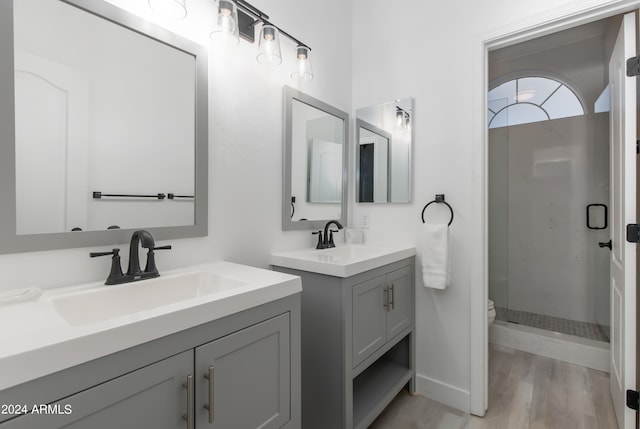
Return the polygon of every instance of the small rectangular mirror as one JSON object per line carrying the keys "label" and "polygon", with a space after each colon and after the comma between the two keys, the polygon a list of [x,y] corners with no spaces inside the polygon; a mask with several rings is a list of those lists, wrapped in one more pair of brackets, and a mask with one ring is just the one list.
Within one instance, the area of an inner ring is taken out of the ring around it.
{"label": "small rectangular mirror", "polygon": [[346,196],[347,192],[347,178],[348,114],[290,87],[284,86],[285,117],[285,139],[283,147],[283,230],[321,228],[329,220],[338,220],[346,226],[347,212]]}
{"label": "small rectangular mirror", "polygon": [[390,102],[358,109],[356,115],[356,202],[387,203],[404,203],[411,202],[412,196],[412,142],[413,98],[407,97]]}

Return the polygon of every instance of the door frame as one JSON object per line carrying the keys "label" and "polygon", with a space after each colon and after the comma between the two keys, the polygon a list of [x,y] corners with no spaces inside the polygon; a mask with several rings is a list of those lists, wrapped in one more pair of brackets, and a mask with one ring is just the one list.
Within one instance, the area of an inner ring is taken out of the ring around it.
{"label": "door frame", "polygon": [[481,35],[473,39],[472,95],[473,115],[473,140],[472,203],[472,211],[475,215],[476,222],[470,242],[475,248],[472,253],[471,270],[473,278],[481,279],[482,287],[470,288],[470,413],[483,416],[488,406],[488,337],[487,314],[488,284],[488,148],[487,105],[489,52],[498,49],[588,23],[635,10],[640,8],[640,0],[586,0],[579,5],[573,3],[504,27],[497,31]]}

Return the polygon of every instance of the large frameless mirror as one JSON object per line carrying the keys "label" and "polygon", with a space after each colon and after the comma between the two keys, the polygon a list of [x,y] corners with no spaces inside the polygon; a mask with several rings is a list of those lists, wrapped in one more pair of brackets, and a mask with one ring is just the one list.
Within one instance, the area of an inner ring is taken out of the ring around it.
{"label": "large frameless mirror", "polygon": [[285,123],[283,195],[283,230],[320,228],[329,220],[339,220],[346,226],[347,212],[347,178],[348,114],[336,108],[285,85],[284,90],[285,114]]}
{"label": "large frameless mirror", "polygon": [[1,133],[0,164],[3,174],[0,189],[3,200],[0,228],[0,253],[85,246],[125,242],[133,229],[148,228],[157,239],[199,236],[207,234],[207,56],[204,48],[100,0],[15,0],[0,3],[0,92]]}
{"label": "large frameless mirror", "polygon": [[412,144],[413,98],[407,97],[391,102],[361,108],[356,111],[356,202],[384,203],[404,203],[411,202],[412,196]]}

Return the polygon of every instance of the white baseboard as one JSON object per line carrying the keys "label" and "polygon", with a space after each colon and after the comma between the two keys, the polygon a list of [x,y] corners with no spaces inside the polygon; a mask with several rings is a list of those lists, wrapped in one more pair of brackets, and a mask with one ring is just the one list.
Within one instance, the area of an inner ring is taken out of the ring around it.
{"label": "white baseboard", "polygon": [[419,394],[466,413],[470,413],[470,392],[420,374],[416,374],[416,390]]}
{"label": "white baseboard", "polygon": [[609,357],[610,353],[608,344],[578,337],[547,331],[522,325],[510,324],[504,324],[500,322],[494,322],[489,329],[489,342],[499,345],[527,352],[602,371],[609,372]]}

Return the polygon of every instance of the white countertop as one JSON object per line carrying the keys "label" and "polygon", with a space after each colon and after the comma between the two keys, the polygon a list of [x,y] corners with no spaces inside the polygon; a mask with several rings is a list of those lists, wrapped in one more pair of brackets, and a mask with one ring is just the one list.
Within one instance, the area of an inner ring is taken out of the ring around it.
{"label": "white countertop", "polygon": [[[300,277],[227,262],[216,262],[164,273],[159,278],[105,287],[102,282],[46,290],[34,300],[0,306],[0,390],[4,389],[156,339],[272,301],[301,292]],[[201,285],[188,288],[172,288],[172,284],[195,282]],[[154,295],[154,285],[162,292]]]}
{"label": "white countertop", "polygon": [[372,246],[361,244],[348,244],[343,246],[319,250],[313,249],[306,249],[274,253],[270,255],[270,262],[272,266],[278,266],[340,277],[347,277],[413,256],[417,253],[414,246]]}

